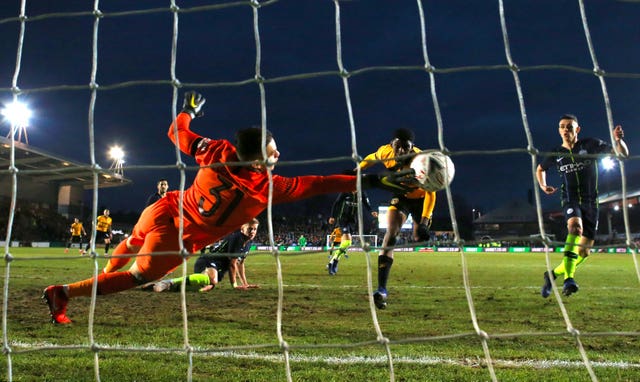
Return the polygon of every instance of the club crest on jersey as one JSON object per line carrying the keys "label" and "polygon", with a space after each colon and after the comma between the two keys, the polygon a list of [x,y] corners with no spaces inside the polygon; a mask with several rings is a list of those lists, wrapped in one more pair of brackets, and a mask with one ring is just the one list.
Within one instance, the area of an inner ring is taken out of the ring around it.
{"label": "club crest on jersey", "polygon": [[202,138],[198,144],[197,151],[202,152],[206,151],[207,148],[211,141],[211,139],[207,138]]}
{"label": "club crest on jersey", "polygon": [[574,210],[573,208],[569,208],[568,210],[567,208],[567,214],[573,214]]}

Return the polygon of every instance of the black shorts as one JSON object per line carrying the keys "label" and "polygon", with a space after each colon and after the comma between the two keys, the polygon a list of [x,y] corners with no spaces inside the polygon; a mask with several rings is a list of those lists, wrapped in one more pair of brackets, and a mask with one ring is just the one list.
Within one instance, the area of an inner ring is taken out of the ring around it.
{"label": "black shorts", "polygon": [[102,244],[106,242],[104,241],[111,238],[110,232],[96,231],[96,232],[96,243],[98,244]]}
{"label": "black shorts", "polygon": [[351,219],[342,219],[342,220],[338,222],[338,227],[339,226],[341,230],[343,235],[345,234],[349,234],[355,232],[357,232],[358,228],[358,225],[356,221]]}
{"label": "black shorts", "polygon": [[71,236],[70,241],[70,243],[78,243],[82,244],[82,236],[78,235],[80,236]]}
{"label": "black shorts", "polygon": [[390,202],[390,206],[392,206],[402,213],[407,217],[411,216],[414,222],[419,223],[421,222],[424,203],[424,198],[410,199],[403,196],[395,196]]}
{"label": "black shorts", "polygon": [[229,269],[230,260],[228,257],[214,256],[202,255],[196,259],[194,266],[194,273],[202,273],[208,268],[213,268],[217,270],[218,274],[218,281],[221,281],[223,279],[224,275]]}
{"label": "black shorts", "polygon": [[566,221],[573,217],[581,217],[583,229],[582,236],[594,241],[598,227],[599,209],[597,204],[589,204],[574,202],[568,202],[563,205],[563,209]]}

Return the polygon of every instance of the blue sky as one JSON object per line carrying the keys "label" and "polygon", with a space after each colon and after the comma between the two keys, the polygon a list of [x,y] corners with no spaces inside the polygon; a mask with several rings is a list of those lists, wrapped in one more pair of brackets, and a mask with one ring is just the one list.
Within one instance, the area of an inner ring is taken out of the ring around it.
{"label": "blue sky", "polygon": [[[416,1],[353,0],[340,2],[342,57],[346,70],[354,74],[348,80],[359,154],[364,156],[389,140],[391,132],[398,127],[413,128],[419,148],[432,148],[438,146],[435,114],[428,73],[420,70],[357,70],[370,67],[423,67],[419,13]],[[544,152],[561,142],[556,130],[559,115],[570,112],[579,116],[583,130],[581,135],[609,139],[602,91],[588,50],[577,1],[504,1],[512,57],[519,68],[527,117],[535,147]],[[512,73],[507,69],[458,71],[435,74],[435,88],[444,126],[444,144],[453,154],[457,172],[451,190],[476,208],[488,210],[513,199],[523,199],[533,187],[530,157],[524,153],[487,154],[493,150],[524,149],[527,144]],[[69,159],[90,163],[88,134],[89,89],[62,89],[62,85],[86,86],[91,79],[93,16],[39,17],[50,13],[92,11],[93,1],[27,1],[27,21],[18,84],[35,113],[29,133],[30,144]],[[179,13],[176,77],[206,95],[205,117],[193,123],[193,129],[206,136],[231,139],[237,129],[261,123],[259,89],[255,83],[239,86],[211,86],[254,78],[256,57],[252,8],[242,5]],[[351,155],[350,127],[342,78],[333,74],[266,84],[267,127],[274,132],[285,162]],[[99,2],[105,16],[99,21],[97,81],[102,88],[137,80],[169,81],[173,17],[170,12],[116,16],[123,11],[169,8],[169,1],[116,1]],[[107,148],[115,143],[125,148],[127,165],[170,165],[176,162],[175,151],[165,134],[172,117],[172,87],[167,82],[99,90],[95,110],[96,161],[108,168]],[[259,7],[262,77],[269,79],[312,73],[337,71],[334,1],[325,0],[281,0]],[[605,78],[615,124],[623,124],[632,155],[640,145],[638,102],[640,91],[640,2],[603,0],[586,2],[586,15],[598,63],[608,73],[634,73],[636,78]],[[431,64],[438,69],[506,65],[497,1],[423,0],[428,52]],[[129,186],[101,191],[100,204],[113,209],[142,209],[158,178],[169,178],[173,188],[179,184],[177,170],[125,169],[125,175],[135,182]],[[0,58],[0,98],[8,100],[15,70],[19,22],[6,19],[19,15],[19,1],[4,1],[0,6],[0,35],[6,52]],[[347,161],[308,165],[284,164],[277,169],[280,174],[334,173],[353,166]],[[232,2],[199,0],[176,2],[185,12],[199,5],[224,5]],[[586,73],[560,69],[539,69],[546,64],[584,69]],[[627,161],[628,174],[639,168],[636,159]],[[555,206],[558,198],[543,196],[546,205]],[[385,195],[373,194],[373,203],[382,202]],[[483,154],[467,155],[469,150],[480,150]],[[8,127],[2,124],[0,133],[6,135]]]}

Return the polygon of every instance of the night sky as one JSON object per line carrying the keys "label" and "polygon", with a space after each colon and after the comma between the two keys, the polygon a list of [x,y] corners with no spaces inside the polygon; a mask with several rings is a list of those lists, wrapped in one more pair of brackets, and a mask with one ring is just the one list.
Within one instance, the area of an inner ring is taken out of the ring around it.
{"label": "night sky", "polygon": [[[527,142],[512,72],[507,69],[497,1],[423,0],[429,61],[437,70],[456,69],[435,74],[435,88],[443,122],[445,147],[451,152],[457,169],[452,191],[470,207],[486,211],[515,199],[524,200],[534,186],[530,155],[510,149],[526,149]],[[98,6],[105,16],[99,21],[97,82],[100,86],[95,109],[96,162],[109,168],[108,148],[116,143],[126,151],[125,176],[134,181],[130,186],[101,190],[99,205],[117,210],[141,210],[159,178],[168,178],[172,189],[179,185],[177,169],[148,169],[135,166],[176,164],[175,149],[165,135],[172,118],[171,53],[173,19],[169,1],[101,1]],[[282,158],[276,172],[285,175],[340,172],[354,166],[349,160],[297,165],[292,161],[351,156],[351,141],[347,101],[336,58],[335,4],[328,0],[282,0],[265,4],[258,10],[261,51],[260,73],[266,80],[306,74],[300,78],[266,83],[267,127],[274,133]],[[438,147],[437,126],[428,73],[424,72],[418,2],[406,0],[340,1],[342,59],[346,70],[352,74],[348,80],[358,153],[362,158],[390,140],[393,129],[407,126],[415,131],[418,148]],[[511,54],[518,67],[528,122],[535,147],[542,152],[562,143],[556,126],[562,113],[574,113],[580,118],[581,136],[609,139],[606,111],[600,81],[592,74],[593,64],[584,35],[578,1],[552,0],[520,1],[504,0]],[[94,1],[30,1],[25,8],[28,18],[17,84],[26,93],[19,98],[28,103],[35,113],[29,129],[29,143],[55,155],[90,164],[88,124],[94,17],[90,14],[64,17],[41,17],[51,13],[92,11]],[[236,130],[261,123],[260,90],[254,81],[256,61],[252,8],[246,4],[189,11],[198,6],[236,2],[180,0],[176,76],[185,87],[179,91],[178,106],[185,90],[195,89],[206,96],[205,116],[192,122],[192,130],[209,137],[232,139]],[[640,148],[638,105],[640,90],[640,1],[586,1],[586,15],[598,64],[610,76],[605,79],[615,124],[622,124],[633,156]],[[10,101],[20,26],[18,20],[20,1],[8,0],[0,3],[0,37],[4,51],[0,58],[0,102]],[[627,175],[637,174],[638,160],[626,161]],[[540,195],[547,206],[558,206],[559,197]],[[119,15],[122,11],[158,9],[155,13]],[[385,201],[385,194],[372,193],[373,204]],[[0,126],[2,135],[9,133],[6,122]],[[182,157],[189,166],[195,164],[191,158]],[[149,81],[142,85],[128,81]],[[494,149],[503,153],[487,155]],[[559,186],[553,176],[549,183]],[[443,192],[439,203],[446,204]]]}

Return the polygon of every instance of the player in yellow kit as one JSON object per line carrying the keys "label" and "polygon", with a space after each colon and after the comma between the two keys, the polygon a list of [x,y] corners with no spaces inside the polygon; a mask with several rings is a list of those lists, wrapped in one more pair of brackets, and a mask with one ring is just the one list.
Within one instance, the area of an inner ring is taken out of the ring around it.
{"label": "player in yellow kit", "polygon": [[[112,223],[112,219],[110,216],[110,212],[107,208],[103,211],[103,215],[98,216],[96,222],[96,244],[105,243],[104,254],[108,254],[110,246],[112,235],[111,229]],[[91,244],[90,240],[85,249],[85,252],[89,250]]]}
{"label": "player in yellow kit", "polygon": [[82,245],[82,236],[86,236],[86,232],[83,226],[82,222],[80,222],[78,218],[74,218],[74,223],[71,224],[70,229],[71,236],[69,241],[65,249],[65,253],[68,253],[69,248],[71,247],[72,243],[79,243],[79,251],[81,255],[83,254]]}
{"label": "player in yellow kit", "polygon": [[[387,218],[388,227],[383,240],[383,249],[379,252],[378,263],[378,288],[373,296],[376,307],[380,309],[387,308],[387,283],[391,267],[393,263],[393,249],[402,226],[410,215],[413,220],[413,241],[427,241],[429,237],[429,231],[436,200],[435,192],[428,192],[415,185],[407,193],[393,193],[388,211]],[[400,172],[408,169],[412,158],[422,150],[414,146],[414,135],[411,130],[402,128],[395,131],[390,143],[379,147],[377,151],[366,156],[360,163],[360,168],[365,169],[380,161],[388,170]]]}

